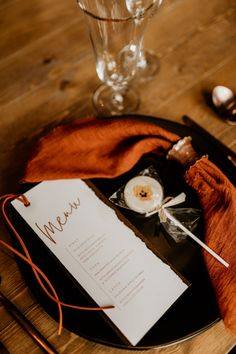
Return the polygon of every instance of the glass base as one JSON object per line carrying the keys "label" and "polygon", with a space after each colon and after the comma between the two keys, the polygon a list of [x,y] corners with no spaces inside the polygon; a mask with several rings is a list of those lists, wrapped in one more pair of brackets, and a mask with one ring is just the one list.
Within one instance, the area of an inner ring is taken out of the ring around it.
{"label": "glass base", "polygon": [[136,78],[141,81],[146,81],[151,79],[159,72],[160,68],[160,61],[156,54],[153,51],[149,50],[142,50],[139,61],[138,60],[137,67]]}
{"label": "glass base", "polygon": [[93,102],[94,106],[100,115],[104,116],[121,115],[130,113],[134,112],[138,109],[140,101],[138,93],[132,88],[127,88],[122,94],[119,92],[114,92],[110,87],[103,84],[97,88],[93,95]]}

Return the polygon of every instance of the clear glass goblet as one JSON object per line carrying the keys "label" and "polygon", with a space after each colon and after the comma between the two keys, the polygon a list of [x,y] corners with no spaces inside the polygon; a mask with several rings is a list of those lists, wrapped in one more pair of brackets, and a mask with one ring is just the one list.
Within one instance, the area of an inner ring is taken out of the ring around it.
{"label": "clear glass goblet", "polygon": [[142,42],[144,30],[155,5],[158,0],[137,0],[140,4],[137,11],[130,13],[129,4],[129,0],[77,0],[79,6],[84,12],[96,60],[96,69],[98,77],[103,83],[95,92],[93,96],[93,102],[98,112],[104,116],[126,114],[134,111],[138,108],[139,102],[139,94],[129,85],[135,76],[138,67],[137,64],[140,57],[140,50]]}
{"label": "clear glass goblet", "polygon": [[137,66],[136,78],[141,82],[151,80],[159,72],[160,68],[160,60],[156,54],[152,50],[143,48],[140,51],[140,56],[138,61]]}
{"label": "clear glass goblet", "polygon": [[[143,48],[143,42],[142,45],[140,49],[140,53],[139,58],[137,64],[136,78],[141,81],[146,81],[152,79],[158,72],[160,68],[160,61],[158,57],[152,50]],[[137,12],[138,12],[140,7],[142,7],[142,0],[126,0],[128,6],[129,11],[134,17]],[[149,13],[149,20],[155,15],[159,8],[162,3],[162,0],[157,0],[153,5],[152,9]],[[146,25],[147,25],[149,21],[146,21]]]}

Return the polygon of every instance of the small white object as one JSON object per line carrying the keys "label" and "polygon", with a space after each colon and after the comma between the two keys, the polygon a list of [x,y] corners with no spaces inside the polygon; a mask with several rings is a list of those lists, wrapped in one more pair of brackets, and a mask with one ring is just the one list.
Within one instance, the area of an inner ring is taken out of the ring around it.
{"label": "small white object", "polygon": [[234,93],[228,88],[224,86],[217,86],[213,89],[212,94],[212,100],[215,106],[218,107],[222,106],[223,105],[234,97]]}
{"label": "small white object", "polygon": [[201,246],[216,259],[223,265],[227,268],[229,267],[229,263],[227,262],[215,252],[208,246],[204,243],[189,230],[178,220],[169,212],[167,208],[172,206],[177,205],[185,201],[186,197],[185,193],[181,193],[176,197],[171,199],[165,203],[163,200],[163,202],[159,209],[155,210],[152,212],[146,214],[146,216],[149,216],[157,212],[158,212],[160,219],[161,223],[162,222],[167,218],[171,220],[174,224],[174,225],[178,227],[183,231],[196,242]]}
{"label": "small white object", "polygon": [[124,198],[127,205],[131,210],[141,213],[147,213],[152,211],[158,207],[161,203],[163,199],[163,189],[160,183],[155,179],[151,177],[147,176],[138,176],[131,179],[126,185],[124,191]]}
{"label": "small white object", "polygon": [[167,210],[168,209],[163,208],[164,213],[165,213],[167,218],[168,218],[177,226],[182,230],[196,242],[201,246],[217,260],[223,265],[227,268],[229,267],[229,263],[227,262],[215,252],[208,246],[204,243],[198,238],[189,230]]}
{"label": "small white object", "polygon": [[163,222],[163,218],[162,220],[163,215],[162,210],[165,208],[177,205],[182,203],[185,202],[186,198],[186,194],[184,193],[182,193],[177,196],[173,198],[171,197],[167,197],[163,200],[159,206],[152,211],[151,212],[147,212],[145,216],[148,217],[156,213],[158,213],[160,218],[160,221]]}

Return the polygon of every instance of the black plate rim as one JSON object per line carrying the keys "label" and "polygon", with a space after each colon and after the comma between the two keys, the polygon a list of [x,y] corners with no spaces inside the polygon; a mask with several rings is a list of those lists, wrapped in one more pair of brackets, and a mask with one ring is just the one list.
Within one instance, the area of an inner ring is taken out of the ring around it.
{"label": "black plate rim", "polygon": [[[216,318],[207,324],[197,330],[190,332],[189,334],[178,339],[161,344],[145,346],[139,346],[138,343],[135,347],[128,345],[109,342],[103,339],[92,336],[87,335],[84,333],[77,330],[75,333],[80,336],[84,338],[100,344],[106,345],[111,347],[123,349],[138,350],[142,350],[156,348],[162,348],[177,344],[187,340],[203,332],[211,327],[221,320],[220,316]],[[187,132],[192,135],[197,135],[196,131],[190,127],[184,125],[178,122],[170,120],[163,118],[153,116],[138,114],[131,114],[129,115],[117,116],[102,118],[97,119],[128,119],[148,121],[149,122],[156,125],[160,124],[161,127],[171,131],[181,136],[187,136],[183,132]],[[49,312],[44,308],[43,303],[42,303],[32,287],[29,281],[25,278],[24,269],[21,268],[21,263],[17,260],[20,270],[30,290],[47,313]],[[220,152],[225,158],[226,163],[230,164],[227,158],[221,150]],[[214,148],[219,152],[219,147],[218,149],[217,143]],[[209,144],[214,146],[214,142],[210,141]],[[179,132],[182,128],[183,133]],[[177,129],[178,133],[173,130]]]}

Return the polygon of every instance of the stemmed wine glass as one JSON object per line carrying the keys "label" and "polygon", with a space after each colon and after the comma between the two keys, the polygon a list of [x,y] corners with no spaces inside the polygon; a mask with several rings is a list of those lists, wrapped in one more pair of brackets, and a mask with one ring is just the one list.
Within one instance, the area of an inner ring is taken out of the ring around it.
{"label": "stemmed wine glass", "polygon": [[[144,81],[149,80],[155,76],[159,70],[160,66],[160,62],[159,59],[155,53],[151,50],[143,48],[143,42],[140,49],[140,53],[139,58],[137,63],[137,67],[136,76],[140,81]],[[135,16],[140,10],[140,7],[142,7],[142,0],[126,0],[127,6],[129,10],[130,13]],[[151,10],[149,13],[149,20],[155,15],[159,8],[162,3],[162,0],[157,0],[153,5]],[[146,25],[147,25],[149,21],[146,21]]]}
{"label": "stemmed wine glass", "polygon": [[[138,108],[139,102],[139,96],[135,89],[130,87],[130,83],[134,78],[138,67],[137,65],[140,58],[140,51],[142,43],[144,31],[147,23],[155,8],[156,4],[160,0],[77,0],[79,6],[84,12],[89,31],[90,37],[96,60],[96,69],[98,77],[103,83],[94,93],[93,98],[93,102],[98,112],[104,116],[117,115],[133,112]],[[133,5],[136,1],[138,4],[134,11]]]}

